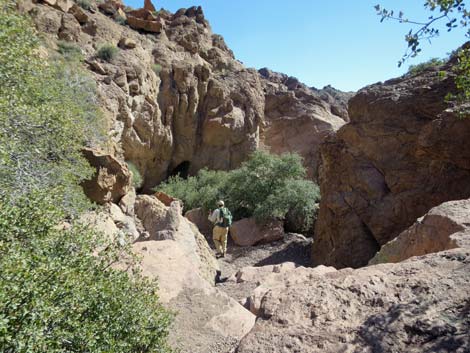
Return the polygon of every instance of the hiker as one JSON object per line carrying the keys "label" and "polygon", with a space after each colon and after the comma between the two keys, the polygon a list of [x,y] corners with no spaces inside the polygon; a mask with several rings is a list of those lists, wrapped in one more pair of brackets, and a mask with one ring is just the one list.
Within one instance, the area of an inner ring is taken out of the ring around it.
{"label": "hiker", "polygon": [[227,248],[227,238],[228,232],[232,222],[232,216],[230,212],[224,205],[224,201],[221,200],[217,202],[218,208],[211,213],[210,211],[208,219],[214,224],[213,233],[213,239],[217,252],[215,257],[225,257],[226,252]]}

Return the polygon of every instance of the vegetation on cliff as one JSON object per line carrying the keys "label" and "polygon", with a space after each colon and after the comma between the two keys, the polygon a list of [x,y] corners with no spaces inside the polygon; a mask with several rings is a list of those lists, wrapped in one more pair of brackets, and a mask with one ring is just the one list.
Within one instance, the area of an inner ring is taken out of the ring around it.
{"label": "vegetation on cliff", "polygon": [[80,181],[90,176],[92,171],[81,154],[81,147],[100,142],[100,121],[92,82],[81,71],[60,60],[49,60],[27,18],[17,14],[14,0],[0,0],[0,146],[0,351],[5,353],[24,352],[168,352],[166,341],[170,316],[159,304],[156,283],[144,279],[135,271],[123,272],[112,268],[118,257],[127,252],[126,247],[116,245],[110,240],[75,221],[77,215],[89,206],[79,186]]}
{"label": "vegetation on cliff", "polygon": [[305,179],[306,173],[299,155],[295,154],[286,154],[278,156],[262,152],[255,152],[240,168],[230,171],[217,171],[201,170],[196,176],[185,179],[177,176],[160,185],[157,189],[182,200],[187,210],[198,207],[202,207],[206,210],[214,208],[218,199],[223,199],[234,214],[235,219],[254,216],[260,221],[265,221],[271,218],[277,218],[286,220],[291,231],[307,232],[313,224],[320,196],[318,186],[311,181]]}

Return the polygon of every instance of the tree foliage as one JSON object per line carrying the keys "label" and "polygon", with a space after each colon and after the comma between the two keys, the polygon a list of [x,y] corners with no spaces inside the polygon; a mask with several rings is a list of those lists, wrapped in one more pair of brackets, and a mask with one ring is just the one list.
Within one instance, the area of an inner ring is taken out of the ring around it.
{"label": "tree foliage", "polygon": [[305,232],[309,230],[313,223],[319,198],[319,187],[311,181],[305,179],[306,173],[301,161],[301,157],[295,154],[285,154],[281,156],[272,155],[262,152],[256,152],[239,168],[228,172],[222,171],[211,171],[203,169],[196,176],[185,179],[178,177],[172,177],[156,189],[183,200],[186,210],[202,206],[206,211],[215,207],[217,200],[223,199],[231,210],[235,219],[253,216],[260,221],[265,221],[271,218],[276,218],[288,221],[289,229],[293,231]]}
{"label": "tree foliage", "polygon": [[[399,67],[411,57],[416,57],[421,51],[420,45],[423,40],[429,40],[441,34],[439,25],[444,23],[446,31],[449,32],[458,27],[467,28],[470,20],[470,10],[463,0],[424,0],[424,6],[431,14],[426,20],[422,21],[411,20],[405,17],[405,13],[385,9],[379,5],[374,6],[378,15],[381,16],[381,22],[387,19],[397,20],[401,23],[413,25],[405,37],[407,44],[407,49],[398,63]],[[470,49],[466,46],[462,46],[456,55],[457,57],[456,63],[453,67],[453,70],[456,75],[455,81],[457,90],[456,94],[449,93],[446,97],[447,102],[452,102],[459,106],[458,111],[461,116],[468,116],[470,112],[468,105],[470,101]],[[470,28],[466,33],[466,38],[470,37]],[[413,68],[409,67],[414,70],[420,66]]]}
{"label": "tree foliage", "polygon": [[[424,0],[424,8],[432,13],[426,20],[420,21],[408,19],[402,11],[397,12],[393,10],[389,10],[385,9],[379,5],[374,6],[378,15],[381,16],[381,22],[387,19],[397,20],[399,22],[413,25],[414,27],[410,29],[405,38],[408,48],[398,64],[400,67],[409,57],[416,57],[421,51],[420,45],[423,40],[429,40],[437,36],[441,33],[440,28],[437,26],[444,21],[446,30],[450,31],[458,26],[467,27],[470,17],[470,13],[463,0]],[[470,28],[467,32],[467,36],[470,36]]]}
{"label": "tree foliage", "polygon": [[[167,339],[170,316],[159,304],[156,283],[145,279],[135,270],[119,271],[111,266],[124,254],[130,255],[126,246],[121,246],[79,223],[74,216],[88,206],[78,183],[91,175],[91,169],[81,153],[83,146],[101,142],[99,112],[97,107],[93,80],[84,75],[77,63],[71,65],[65,60],[46,60],[40,54],[39,41],[28,19],[18,14],[14,0],[0,0],[0,121],[0,353],[113,352],[119,353],[168,352]],[[59,226],[68,220],[69,227]]]}

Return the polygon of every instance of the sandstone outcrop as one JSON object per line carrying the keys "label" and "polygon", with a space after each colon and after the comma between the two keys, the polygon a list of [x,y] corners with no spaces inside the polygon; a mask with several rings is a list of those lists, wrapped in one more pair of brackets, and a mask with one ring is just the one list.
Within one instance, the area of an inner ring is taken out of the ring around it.
{"label": "sandstone outcrop", "polygon": [[262,224],[258,224],[254,218],[246,218],[238,221],[234,222],[230,228],[230,235],[236,245],[243,246],[251,246],[257,244],[270,242],[282,239],[284,236],[284,230],[282,221],[275,220]]}
{"label": "sandstone outcrop", "polygon": [[258,71],[265,80],[262,80],[265,96],[265,122],[261,131],[260,139],[261,145],[272,153],[279,154],[290,152],[296,152],[302,156],[310,178],[315,179],[317,174],[319,145],[329,134],[336,131],[348,120],[347,107],[347,99],[353,94],[343,93],[342,100],[338,99],[339,93],[334,97],[335,90],[329,87],[331,94],[326,91],[312,89],[301,83],[296,79],[283,74],[273,72],[265,68]]}
{"label": "sandstone outcrop", "polygon": [[369,261],[369,265],[373,264],[393,262],[400,262],[408,258],[460,247],[470,248],[470,200],[460,200],[447,202],[433,208],[423,217],[419,219],[409,228],[403,232],[397,237],[384,245],[376,255]]}
{"label": "sandstone outcrop", "polygon": [[298,268],[286,273],[283,280],[279,280],[257,299],[260,317],[251,331],[242,341],[236,353],[319,352],[326,353],[349,352],[367,353],[380,352],[461,352],[468,352],[470,348],[470,335],[469,305],[470,277],[468,269],[470,262],[470,251],[466,249],[455,249],[412,259],[402,263],[377,265],[356,270],[348,269],[328,271],[322,274],[316,273],[316,268]]}
{"label": "sandstone outcrop", "polygon": [[107,154],[88,148],[83,150],[83,154],[90,164],[96,171],[92,179],[84,181],[82,185],[85,193],[89,199],[99,204],[103,204],[109,202],[117,202],[131,189],[130,173],[127,166],[111,155]]}
{"label": "sandstone outcrop", "polygon": [[[332,265],[336,267],[357,267],[365,265],[383,245],[397,236],[431,208],[449,200],[468,198],[470,194],[470,147],[467,142],[470,131],[470,120],[460,118],[444,100],[447,93],[455,89],[451,69],[448,64],[443,67],[427,70],[417,75],[404,77],[366,87],[358,92],[349,102],[349,123],[344,126],[333,136],[327,138],[321,147],[320,185],[322,198],[316,228],[313,250],[313,263]],[[438,71],[445,72],[444,78]]]}

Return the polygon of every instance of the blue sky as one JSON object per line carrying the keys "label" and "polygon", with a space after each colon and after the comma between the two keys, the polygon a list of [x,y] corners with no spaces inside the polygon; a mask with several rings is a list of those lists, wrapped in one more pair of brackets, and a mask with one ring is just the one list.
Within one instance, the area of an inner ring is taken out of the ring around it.
{"label": "blue sky", "polygon": [[[423,54],[407,62],[400,70],[396,65],[407,47],[404,38],[411,26],[393,21],[385,21],[381,24],[373,6],[379,4],[388,9],[402,10],[409,19],[425,20],[429,14],[423,7],[424,0],[339,0],[335,1],[309,0],[153,0],[157,9],[162,7],[173,12],[182,7],[201,6],[215,33],[221,34],[238,59],[248,67],[260,68],[265,67],[294,76],[306,84],[320,88],[328,84],[345,91],[356,90],[366,85],[398,76],[405,72],[410,64],[415,64],[433,57],[442,57],[465,42],[464,31],[460,29],[448,33],[444,31],[440,37],[433,39],[431,44],[423,43]],[[127,5],[138,7],[143,6],[143,0],[124,0]]]}

